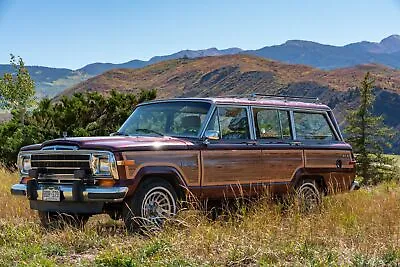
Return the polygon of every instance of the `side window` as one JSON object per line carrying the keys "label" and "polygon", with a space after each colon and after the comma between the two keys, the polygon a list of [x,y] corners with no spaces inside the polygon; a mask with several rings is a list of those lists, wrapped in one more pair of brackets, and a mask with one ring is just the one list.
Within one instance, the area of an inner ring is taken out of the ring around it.
{"label": "side window", "polygon": [[218,112],[219,111],[215,110],[210,120],[206,129],[206,131],[211,130],[218,131],[216,132],[220,133],[220,129],[218,117]]}
{"label": "side window", "polygon": [[325,115],[323,114],[316,113],[298,112],[294,112],[294,118],[296,135],[298,140],[325,140],[329,141],[336,140],[336,138],[329,124]]}
{"label": "side window", "polygon": [[250,134],[248,120],[247,112],[246,108],[242,107],[218,107],[216,111],[213,115],[207,127],[207,130],[217,130],[220,134],[220,138],[224,140],[246,139],[250,139]]}
{"label": "side window", "polygon": [[289,111],[260,108],[254,108],[253,110],[256,127],[256,135],[258,139],[291,139],[290,122]]}

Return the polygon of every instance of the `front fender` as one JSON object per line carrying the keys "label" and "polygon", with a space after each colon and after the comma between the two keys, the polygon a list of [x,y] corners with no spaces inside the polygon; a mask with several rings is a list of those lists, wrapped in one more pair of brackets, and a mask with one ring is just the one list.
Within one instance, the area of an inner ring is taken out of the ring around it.
{"label": "front fender", "polygon": [[132,195],[140,183],[145,179],[149,177],[156,177],[165,178],[177,189],[187,189],[187,184],[182,173],[179,170],[172,166],[142,166],[137,172],[135,176],[132,180],[132,182],[129,186],[129,191],[128,195]]}

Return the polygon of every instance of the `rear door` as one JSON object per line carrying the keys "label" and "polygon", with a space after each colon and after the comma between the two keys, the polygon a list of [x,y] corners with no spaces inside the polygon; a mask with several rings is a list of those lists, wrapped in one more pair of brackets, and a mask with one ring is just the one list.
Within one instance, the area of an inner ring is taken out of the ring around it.
{"label": "rear door", "polygon": [[303,154],[303,148],[297,144],[293,139],[293,132],[291,126],[290,111],[287,109],[283,109],[268,107],[252,107],[255,129],[255,136],[261,147],[262,151],[262,163],[261,167],[262,171],[262,178],[265,183],[269,184],[272,191],[285,191],[295,173],[304,167]]}

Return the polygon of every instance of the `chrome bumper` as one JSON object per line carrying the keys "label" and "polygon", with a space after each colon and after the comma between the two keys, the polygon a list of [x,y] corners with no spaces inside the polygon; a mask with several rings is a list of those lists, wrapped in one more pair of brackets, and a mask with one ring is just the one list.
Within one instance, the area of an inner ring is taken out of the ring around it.
{"label": "chrome bumper", "polygon": [[[124,199],[128,191],[128,187],[111,187],[107,188],[105,187],[91,186],[86,187],[84,186],[81,191],[82,195],[82,202],[122,202]],[[72,186],[68,185],[59,185],[55,186],[52,186],[58,188],[61,192],[63,197],[61,201],[74,201],[73,190]],[[11,188],[11,194],[14,195],[27,196],[27,184],[14,184]],[[43,200],[42,197],[43,185],[38,185],[38,189],[36,189],[37,194],[37,198],[34,200]]]}

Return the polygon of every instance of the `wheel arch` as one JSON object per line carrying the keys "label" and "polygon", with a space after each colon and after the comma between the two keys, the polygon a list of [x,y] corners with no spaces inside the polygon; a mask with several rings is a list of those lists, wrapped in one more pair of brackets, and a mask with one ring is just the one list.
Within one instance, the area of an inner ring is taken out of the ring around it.
{"label": "wheel arch", "polygon": [[135,190],[139,184],[150,178],[158,178],[163,179],[170,183],[173,187],[179,199],[183,199],[186,195],[187,185],[182,175],[179,170],[172,166],[145,166],[139,170],[135,178],[134,186]]}
{"label": "wheel arch", "polygon": [[328,193],[328,188],[325,179],[324,174],[326,173],[309,173],[304,170],[306,169],[299,169],[296,173],[294,177],[291,182],[292,188],[295,189],[305,180],[311,180],[315,181],[317,185],[325,195]]}

